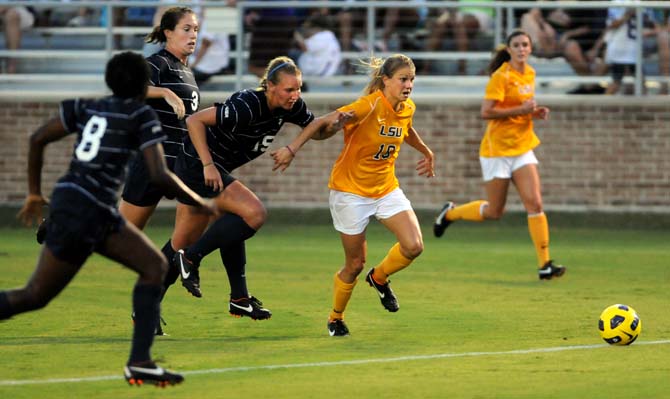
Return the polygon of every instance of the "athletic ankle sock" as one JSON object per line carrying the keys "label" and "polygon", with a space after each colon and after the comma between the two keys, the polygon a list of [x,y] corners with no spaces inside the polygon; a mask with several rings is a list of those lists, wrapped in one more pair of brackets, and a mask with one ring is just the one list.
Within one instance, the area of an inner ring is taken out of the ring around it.
{"label": "athletic ankle sock", "polygon": [[168,240],[162,248],[161,251],[167,259],[168,263],[168,269],[164,280],[163,287],[163,292],[167,291],[170,286],[175,283],[179,275],[179,270],[177,265],[173,261],[176,252],[173,248],[170,240]]}
{"label": "athletic ankle sock", "polygon": [[0,292],[0,320],[4,320],[10,318],[14,314],[12,310],[12,308],[9,302],[8,295],[6,291],[2,291],[4,292]]}
{"label": "athletic ankle sock", "polygon": [[346,283],[340,279],[339,272],[334,275],[334,284],[333,307],[329,316],[329,320],[343,319],[343,314],[349,301],[357,281],[356,279],[351,283]]}
{"label": "athletic ankle sock", "polygon": [[245,242],[241,241],[220,249],[220,254],[222,262],[226,270],[228,276],[231,292],[231,298],[236,299],[249,297],[246,281],[245,269],[246,263]]}
{"label": "athletic ankle sock", "polygon": [[543,211],[538,214],[528,215],[528,226],[531,238],[535,247],[538,261],[538,267],[541,268],[550,260],[549,249],[549,231],[547,218]]}
{"label": "athletic ankle sock", "polygon": [[448,221],[465,220],[480,222],[484,220],[483,211],[484,206],[488,206],[488,202],[483,200],[477,200],[458,206],[453,209],[449,210],[445,216]]}
{"label": "athletic ankle sock", "polygon": [[135,316],[135,321],[129,363],[134,362],[146,361],[151,359],[150,353],[150,349],[153,342],[156,328],[159,322],[160,306],[160,299],[162,290],[162,286],[156,285],[138,284],[134,286],[133,295],[133,309]]}
{"label": "athletic ankle sock", "polygon": [[405,257],[400,250],[400,244],[396,243],[388,252],[385,258],[381,262],[381,263],[374,268],[373,277],[376,282],[382,285],[387,283],[387,277],[405,268],[411,264],[412,260]]}
{"label": "athletic ankle sock", "polygon": [[257,231],[252,228],[238,215],[232,213],[228,213],[215,221],[207,230],[197,242],[188,248],[185,252],[185,257],[195,265],[199,265],[202,259],[209,254],[217,249],[225,248],[237,242],[242,242],[254,235]]}

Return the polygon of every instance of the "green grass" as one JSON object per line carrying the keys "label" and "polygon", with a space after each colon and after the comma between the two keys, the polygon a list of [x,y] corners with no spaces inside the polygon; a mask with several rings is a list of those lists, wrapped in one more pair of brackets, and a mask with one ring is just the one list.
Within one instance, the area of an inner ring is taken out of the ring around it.
{"label": "green grass", "polygon": [[[184,385],[166,390],[129,388],[119,377],[128,353],[132,326],[129,317],[134,274],[98,256],[93,257],[67,289],[45,309],[0,323],[0,398],[127,398],[135,397],[196,398],[320,398],[333,395],[350,398],[667,398],[670,393],[670,344],[644,345],[648,342],[670,339],[669,285],[670,234],[667,230],[599,229],[556,227],[552,229],[552,254],[570,270],[558,281],[539,282],[536,277],[534,252],[525,228],[517,224],[454,225],[440,241],[425,229],[425,252],[412,266],[392,278],[402,309],[394,315],[383,310],[374,292],[360,279],[345,317],[353,335],[345,338],[329,338],[325,326],[332,295],[332,277],[343,261],[338,234],[327,224],[291,226],[281,223],[270,223],[247,244],[249,289],[273,311],[272,320],[256,322],[227,315],[228,282],[216,253],[204,262],[201,274],[204,298],[195,300],[178,284],[173,286],[162,305],[168,337],[157,337],[152,353],[163,365],[183,372],[215,370],[209,373],[188,374]],[[38,251],[29,230],[0,228],[0,288],[21,286],[32,272]],[[628,347],[587,346],[603,344],[596,327],[600,311],[614,303],[628,303],[639,312],[644,327],[638,342]],[[393,237],[376,223],[370,224],[368,265],[377,263],[393,243]],[[6,386],[6,381],[94,377],[119,376],[112,380]],[[166,227],[147,230],[160,245],[171,232]],[[367,361],[403,357],[408,359],[385,362]],[[569,350],[540,351],[544,348],[573,348]],[[299,367],[263,367],[275,365],[303,365]]]}

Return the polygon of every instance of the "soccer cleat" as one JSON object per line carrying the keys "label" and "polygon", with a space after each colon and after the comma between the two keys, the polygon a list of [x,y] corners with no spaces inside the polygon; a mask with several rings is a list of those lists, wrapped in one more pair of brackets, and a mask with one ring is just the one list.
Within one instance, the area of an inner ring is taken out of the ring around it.
{"label": "soccer cleat", "polygon": [[270,310],[263,308],[262,302],[253,296],[249,298],[234,299],[236,300],[231,299],[229,303],[229,312],[232,316],[239,317],[249,317],[255,320],[263,320],[271,318],[272,314]]}
{"label": "soccer cleat", "polygon": [[155,385],[159,387],[165,387],[169,385],[175,385],[181,383],[184,379],[182,375],[177,373],[171,372],[166,370],[152,362],[151,362],[146,365],[126,365],[124,368],[124,376],[129,385],[133,385],[140,386],[146,383]]}
{"label": "soccer cleat", "polygon": [[346,325],[342,319],[335,319],[333,320],[329,320],[327,324],[328,331],[330,336],[349,336],[349,331]]}
{"label": "soccer cleat", "polygon": [[398,300],[393,291],[390,287],[390,281],[388,281],[383,285],[376,282],[373,277],[374,267],[367,274],[365,279],[371,287],[375,289],[379,296],[382,304],[384,308],[390,312],[397,312],[399,308]]}
{"label": "soccer cleat", "polygon": [[447,212],[455,207],[454,203],[451,201],[447,201],[436,219],[433,228],[434,236],[438,238],[442,236],[447,228],[452,222],[445,219],[445,217]]}
{"label": "soccer cleat", "polygon": [[194,264],[185,257],[184,251],[180,249],[175,254],[173,261],[179,269],[181,281],[183,286],[190,293],[195,297],[199,298],[203,296],[200,287],[199,266]]}
{"label": "soccer cleat", "polygon": [[566,272],[566,268],[561,265],[555,265],[552,260],[549,260],[542,268],[538,269],[538,275],[540,280],[547,280],[551,279],[555,277],[560,277]]}

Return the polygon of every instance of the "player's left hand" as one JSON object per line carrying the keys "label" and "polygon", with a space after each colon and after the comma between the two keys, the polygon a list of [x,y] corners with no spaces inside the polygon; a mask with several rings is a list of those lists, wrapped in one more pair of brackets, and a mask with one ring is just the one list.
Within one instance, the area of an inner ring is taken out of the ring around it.
{"label": "player's left hand", "polygon": [[418,172],[419,176],[424,176],[429,178],[435,177],[434,166],[434,160],[432,154],[428,155],[430,156],[426,156],[418,161],[416,169]]}
{"label": "player's left hand", "polygon": [[535,109],[533,113],[533,118],[537,119],[546,120],[548,119],[550,111],[548,107],[540,106]]}
{"label": "player's left hand", "polygon": [[275,150],[270,153],[274,160],[273,171],[280,170],[281,173],[286,170],[290,165],[295,156],[286,146],[279,149]]}
{"label": "player's left hand", "polygon": [[42,220],[42,210],[43,206],[48,205],[48,201],[41,195],[35,194],[29,194],[26,198],[22,207],[18,213],[17,218],[25,225],[29,227],[33,225],[33,221],[38,222]]}

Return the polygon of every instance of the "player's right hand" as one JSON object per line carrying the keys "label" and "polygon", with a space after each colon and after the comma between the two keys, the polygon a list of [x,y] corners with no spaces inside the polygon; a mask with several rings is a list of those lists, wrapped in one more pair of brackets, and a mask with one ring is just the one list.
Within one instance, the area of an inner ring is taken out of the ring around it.
{"label": "player's right hand", "polygon": [[42,210],[43,206],[48,205],[48,201],[41,195],[37,194],[29,194],[26,198],[22,207],[18,213],[17,217],[24,225],[29,226],[33,226],[33,221],[38,222],[42,220]]}
{"label": "player's right hand", "polygon": [[168,104],[173,108],[173,110],[177,115],[178,119],[183,119],[185,115],[185,107],[183,101],[175,93],[168,89],[165,89],[163,93],[165,93],[163,97]]}

